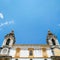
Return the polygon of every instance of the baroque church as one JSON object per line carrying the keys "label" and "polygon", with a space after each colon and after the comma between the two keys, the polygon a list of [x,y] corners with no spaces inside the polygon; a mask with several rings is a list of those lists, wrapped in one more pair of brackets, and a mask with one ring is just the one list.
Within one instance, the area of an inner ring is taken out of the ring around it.
{"label": "baroque church", "polygon": [[4,40],[2,46],[0,48],[0,60],[60,60],[60,45],[56,36],[49,30],[47,35],[46,40],[47,44],[42,44],[44,45],[38,44],[15,44],[16,40],[15,39],[14,31],[12,31],[4,37]]}

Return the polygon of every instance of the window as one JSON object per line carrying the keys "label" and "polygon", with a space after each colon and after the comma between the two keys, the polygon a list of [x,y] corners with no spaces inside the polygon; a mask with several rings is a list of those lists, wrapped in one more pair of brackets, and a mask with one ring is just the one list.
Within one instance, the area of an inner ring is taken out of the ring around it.
{"label": "window", "polygon": [[56,44],[53,38],[52,41],[53,45],[57,45]]}
{"label": "window", "polygon": [[18,60],[17,58],[16,60]]}
{"label": "window", "polygon": [[8,39],[6,43],[6,45],[9,45],[10,41],[10,39]]}
{"label": "window", "polygon": [[30,60],[32,60],[31,58]]}
{"label": "window", "polygon": [[33,51],[31,49],[29,52],[29,56],[32,56],[33,55]]}
{"label": "window", "polygon": [[29,52],[29,57],[34,57],[33,53],[34,49],[35,48],[28,48]]}
{"label": "window", "polygon": [[46,60],[48,59],[43,59]]}

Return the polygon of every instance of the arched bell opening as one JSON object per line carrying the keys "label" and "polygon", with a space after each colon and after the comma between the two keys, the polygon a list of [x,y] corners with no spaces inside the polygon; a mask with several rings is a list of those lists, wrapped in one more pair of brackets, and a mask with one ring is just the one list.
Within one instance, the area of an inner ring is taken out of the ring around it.
{"label": "arched bell opening", "polygon": [[6,45],[9,45],[10,41],[10,39],[8,39],[6,43]]}
{"label": "arched bell opening", "polygon": [[56,45],[55,40],[53,38],[52,41],[53,45]]}

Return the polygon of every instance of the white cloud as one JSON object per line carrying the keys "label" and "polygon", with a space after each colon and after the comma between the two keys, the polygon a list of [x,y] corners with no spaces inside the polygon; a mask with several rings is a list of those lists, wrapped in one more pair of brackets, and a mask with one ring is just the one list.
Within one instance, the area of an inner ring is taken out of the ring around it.
{"label": "white cloud", "polygon": [[9,20],[9,24],[14,24],[14,20],[10,21]]}
{"label": "white cloud", "polygon": [[0,27],[6,26],[12,24],[14,24],[14,20],[10,20],[12,21],[7,21],[3,23],[0,23]]}
{"label": "white cloud", "polygon": [[4,17],[2,13],[0,13],[0,18],[3,19]]}

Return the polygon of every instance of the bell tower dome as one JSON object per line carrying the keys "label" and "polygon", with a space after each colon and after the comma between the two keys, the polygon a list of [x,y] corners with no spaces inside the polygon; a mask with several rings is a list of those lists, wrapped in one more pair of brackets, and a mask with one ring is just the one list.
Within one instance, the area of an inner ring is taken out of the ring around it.
{"label": "bell tower dome", "polygon": [[13,29],[9,34],[5,35],[5,39],[4,39],[2,47],[6,46],[11,47],[12,47],[15,42],[15,37]]}

